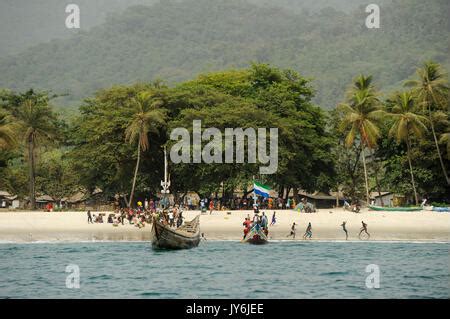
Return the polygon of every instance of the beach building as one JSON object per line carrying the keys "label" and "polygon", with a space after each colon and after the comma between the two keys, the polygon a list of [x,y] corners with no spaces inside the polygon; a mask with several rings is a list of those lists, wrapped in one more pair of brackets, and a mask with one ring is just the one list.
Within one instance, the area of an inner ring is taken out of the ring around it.
{"label": "beach building", "polygon": [[315,208],[332,208],[336,207],[336,204],[339,204],[339,206],[342,206],[344,202],[344,197],[340,194],[327,194],[323,192],[319,192],[317,191],[311,194],[312,193],[307,193],[303,191],[299,191],[299,195],[300,199],[302,198],[306,198],[309,202],[313,204]]}
{"label": "beach building", "polygon": [[55,201],[51,196],[47,195],[41,195],[36,197],[36,208],[39,209],[49,210],[53,210],[54,204],[55,206]]}
{"label": "beach building", "polygon": [[0,191],[0,209],[15,209],[19,208],[20,204],[20,202],[17,195],[13,195],[11,194],[7,191]]}
{"label": "beach building", "polygon": [[376,206],[396,206],[393,203],[395,195],[394,193],[383,191],[381,192],[372,192],[369,194],[371,203]]}
{"label": "beach building", "polygon": [[61,199],[61,204],[65,209],[76,210],[85,210],[89,209],[94,210],[111,210],[113,206],[114,199],[105,198],[103,192],[100,188],[96,188],[91,194],[86,189],[82,189],[70,196],[65,197]]}

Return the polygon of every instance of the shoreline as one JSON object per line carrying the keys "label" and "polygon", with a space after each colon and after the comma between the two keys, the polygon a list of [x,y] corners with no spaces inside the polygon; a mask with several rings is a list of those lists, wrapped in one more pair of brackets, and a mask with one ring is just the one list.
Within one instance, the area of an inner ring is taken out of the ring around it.
{"label": "shoreline", "polygon": [[[379,242],[405,242],[446,243],[450,242],[450,213],[424,211],[416,212],[383,212],[363,210],[359,214],[343,211],[342,207],[336,209],[319,209],[317,213],[308,214],[296,212],[291,210],[276,210],[277,220],[276,225],[269,228],[269,239],[278,242]],[[6,212],[0,214],[0,243],[68,243],[91,242],[141,242],[150,241],[151,224],[140,229],[132,225],[121,225],[114,227],[110,224],[87,224],[86,212]],[[248,214],[253,215],[252,211],[232,211],[229,216],[226,211],[214,211],[212,215],[206,214],[200,216],[200,231],[205,234],[207,241],[240,241],[242,237],[242,222]],[[371,235],[370,240],[361,240],[357,238],[362,220],[368,224],[368,230]],[[312,240],[303,240],[302,236],[309,221],[312,223],[313,236]],[[286,237],[289,233],[293,221],[297,224],[296,239]],[[187,221],[198,215],[201,211],[185,211],[184,215]],[[343,221],[347,221],[347,228],[350,237],[345,241],[345,234],[340,226]],[[273,210],[261,210],[266,212],[270,222]]]}
{"label": "shoreline", "polygon": [[[315,239],[309,240],[298,239],[292,240],[273,239],[268,242],[271,243],[344,243],[355,244],[359,243],[364,244],[364,243],[391,244],[450,244],[450,241],[424,240],[407,240],[409,239],[401,240],[354,240],[356,239],[348,240]],[[151,245],[150,241],[142,240],[52,240],[46,241],[42,240],[30,241],[4,241],[0,240],[0,245],[10,245],[21,244],[25,245],[56,244],[54,245],[63,244],[78,244],[119,243],[123,244],[132,243],[147,243]],[[241,240],[225,239],[208,239],[206,243],[210,242],[214,243],[227,242],[241,243]]]}

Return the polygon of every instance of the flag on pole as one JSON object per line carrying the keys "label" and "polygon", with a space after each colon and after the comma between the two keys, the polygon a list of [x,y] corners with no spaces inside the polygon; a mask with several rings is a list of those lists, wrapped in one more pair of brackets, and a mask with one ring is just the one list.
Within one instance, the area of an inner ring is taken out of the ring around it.
{"label": "flag on pole", "polygon": [[269,195],[269,193],[271,189],[269,187],[259,183],[255,182],[254,183],[254,193],[263,197],[267,198],[271,197]]}

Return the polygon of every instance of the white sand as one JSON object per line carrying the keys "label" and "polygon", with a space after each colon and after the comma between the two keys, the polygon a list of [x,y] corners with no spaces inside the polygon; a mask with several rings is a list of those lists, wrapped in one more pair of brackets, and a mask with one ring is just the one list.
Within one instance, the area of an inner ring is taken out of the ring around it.
{"label": "white sand", "polygon": [[[341,227],[342,221],[347,221],[347,229],[349,233],[349,240],[358,240],[358,235],[362,220],[368,224],[368,230],[371,235],[371,240],[439,241],[450,241],[450,213],[443,213],[426,211],[416,212],[379,212],[363,210],[358,214],[344,211],[340,208],[331,210],[325,209],[313,214],[300,213],[288,210],[281,211],[277,209],[277,224],[270,228],[269,238],[276,240],[287,239],[292,221],[297,223],[297,241],[301,239],[308,222],[312,222],[313,240],[345,240],[345,235]],[[150,225],[140,229],[132,225],[114,227],[110,224],[88,224],[86,212],[2,212],[0,216],[0,242],[62,241],[122,240],[149,240],[150,230]],[[201,230],[208,240],[240,240],[242,236],[242,223],[247,214],[253,215],[252,211],[232,211],[230,216],[225,212],[214,211],[212,215],[202,215],[200,221]],[[188,211],[183,214],[189,220],[199,213],[198,211]],[[270,223],[273,210],[266,211]]]}

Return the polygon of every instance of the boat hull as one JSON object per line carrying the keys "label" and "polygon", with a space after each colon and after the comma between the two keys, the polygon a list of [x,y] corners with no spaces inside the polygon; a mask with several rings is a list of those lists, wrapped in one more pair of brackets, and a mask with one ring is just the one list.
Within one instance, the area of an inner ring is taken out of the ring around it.
{"label": "boat hull", "polygon": [[246,242],[250,244],[257,245],[263,245],[268,243],[268,240],[266,239],[264,239],[258,236],[256,236],[252,238],[249,238]]}
{"label": "boat hull", "polygon": [[259,225],[255,225],[250,231],[245,240],[243,242],[256,245],[261,245],[269,243],[267,237],[264,233],[262,229]]}
{"label": "boat hull", "polygon": [[422,207],[383,207],[379,206],[369,205],[369,207],[371,210],[378,211],[391,211],[406,212],[417,211],[421,211],[422,209]]}
{"label": "boat hull", "polygon": [[200,236],[200,231],[198,227],[196,231],[192,234],[185,232],[173,229],[162,224],[154,220],[152,227],[151,236],[152,249],[168,249],[172,250],[183,249],[188,249],[196,247],[199,245],[201,239]]}

